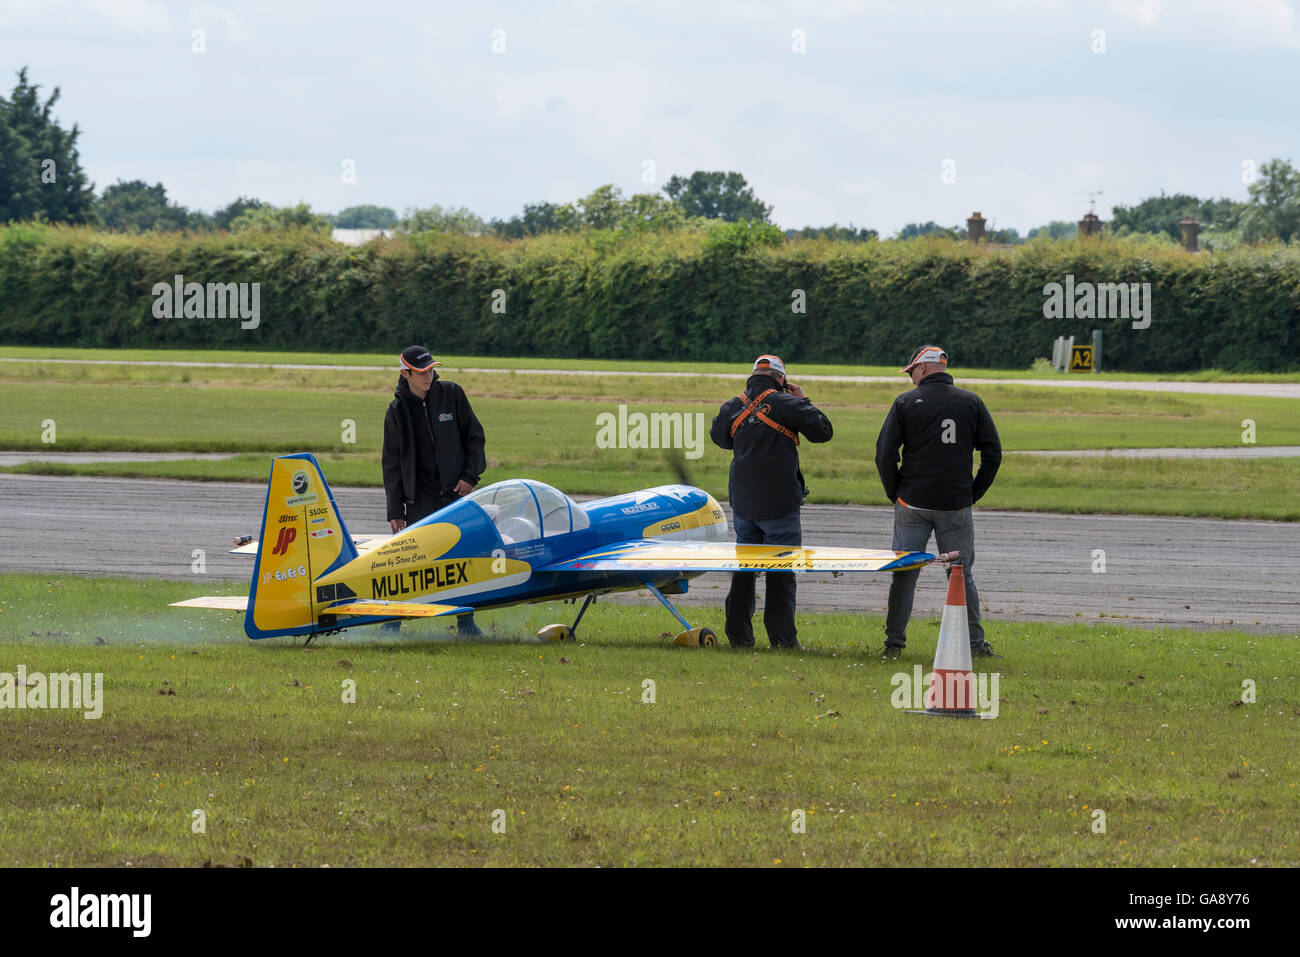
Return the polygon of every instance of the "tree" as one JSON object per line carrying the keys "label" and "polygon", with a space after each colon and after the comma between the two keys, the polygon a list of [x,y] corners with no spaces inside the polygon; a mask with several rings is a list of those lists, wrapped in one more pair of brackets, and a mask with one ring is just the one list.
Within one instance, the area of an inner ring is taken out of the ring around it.
{"label": "tree", "polygon": [[914,238],[920,236],[939,236],[952,239],[961,239],[966,234],[957,227],[947,228],[940,226],[931,220],[923,224],[913,223],[906,224],[900,231],[897,238],[903,240]]}
{"label": "tree", "polygon": [[1258,179],[1247,187],[1251,202],[1241,219],[1242,232],[1249,241],[1275,237],[1287,243],[1300,234],[1300,172],[1284,159],[1276,158],[1260,166]]}
{"label": "tree", "polygon": [[334,227],[348,229],[389,229],[397,222],[396,212],[390,208],[373,205],[360,205],[344,209],[332,218]]}
{"label": "tree", "polygon": [[150,186],[140,180],[127,182],[120,180],[115,184],[106,188],[103,195],[95,202],[94,211],[105,228],[121,231],[180,230],[199,224],[194,222],[195,216],[182,206],[169,204],[164,186],[160,183]]}
{"label": "tree", "polygon": [[0,223],[31,218],[40,210],[36,185],[38,181],[33,175],[35,164],[32,160],[27,141],[9,126],[7,114],[7,101],[0,97],[0,160],[0,219]]}
{"label": "tree", "polygon": [[1073,238],[1078,235],[1078,222],[1052,220],[1047,225],[1030,229],[1027,235],[1028,241],[1040,236],[1047,239],[1056,240]]}
{"label": "tree", "polygon": [[331,222],[328,217],[312,212],[310,206],[304,202],[291,207],[278,207],[267,205],[247,209],[232,220],[230,227],[232,232],[251,231],[271,231],[294,228],[303,228],[316,232],[328,234],[331,228]]}
{"label": "tree", "polygon": [[851,224],[846,227],[841,227],[836,224],[826,227],[816,227],[806,226],[800,230],[786,230],[785,234],[787,238],[815,239],[827,239],[835,241],[860,242],[873,241],[878,240],[878,234],[876,230],[864,228],[856,228]]}
{"label": "tree", "polygon": [[425,209],[408,209],[397,225],[398,230],[409,233],[417,233],[433,231],[479,235],[487,231],[488,227],[480,217],[467,208],[443,208],[438,204]]}
{"label": "tree", "polygon": [[211,217],[212,228],[219,230],[229,230],[233,221],[241,214],[247,210],[260,208],[270,205],[258,199],[241,196],[227,205],[215,211]]}
{"label": "tree", "polygon": [[716,171],[710,172],[694,171],[688,179],[674,175],[662,189],[681,208],[687,217],[701,217],[736,222],[742,220],[767,222],[772,206],[764,204],[757,198],[740,173]]}
{"label": "tree", "polygon": [[547,202],[524,205],[522,216],[515,216],[505,221],[493,220],[489,227],[496,233],[506,239],[515,239],[538,235],[542,233],[566,231],[578,228],[582,224],[581,215],[573,204],[555,204]]}
{"label": "tree", "polygon": [[688,225],[689,221],[680,205],[655,193],[643,193],[624,198],[620,189],[612,184],[605,184],[573,203],[557,204],[546,202],[525,205],[522,214],[506,220],[493,220],[487,228],[503,238],[514,239],[554,232],[569,232],[583,229],[636,231],[677,229]]}
{"label": "tree", "polygon": [[77,223],[87,222],[92,217],[93,189],[80,165],[76,143],[81,130],[75,125],[67,132],[51,117],[52,109],[61,94],[58,87],[42,104],[38,85],[28,84],[27,69],[18,71],[18,81],[9,98],[0,97],[0,222],[41,216],[49,220]]}
{"label": "tree", "polygon": [[612,184],[606,184],[598,187],[576,204],[584,226],[596,229],[613,229],[621,225],[625,217],[626,206],[619,188]]}
{"label": "tree", "polygon": [[1117,236],[1164,233],[1177,242],[1182,240],[1180,220],[1189,217],[1197,220],[1204,226],[1214,225],[1230,231],[1235,227],[1247,205],[1227,199],[1205,200],[1186,194],[1164,195],[1163,190],[1160,196],[1148,198],[1131,207],[1120,205],[1112,208],[1111,232]]}
{"label": "tree", "polygon": [[626,201],[622,226],[629,229],[675,229],[686,225],[688,221],[687,216],[680,205],[656,193],[642,193],[633,195]]}

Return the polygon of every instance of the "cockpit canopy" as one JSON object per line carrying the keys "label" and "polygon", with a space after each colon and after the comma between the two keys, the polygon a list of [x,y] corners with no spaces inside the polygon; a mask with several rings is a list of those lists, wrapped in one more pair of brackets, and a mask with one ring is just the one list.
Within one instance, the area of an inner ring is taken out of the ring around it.
{"label": "cockpit canopy", "polygon": [[481,507],[495,526],[505,545],[562,534],[590,527],[588,514],[562,492],[544,483],[525,479],[516,479],[497,483],[478,490],[465,497]]}

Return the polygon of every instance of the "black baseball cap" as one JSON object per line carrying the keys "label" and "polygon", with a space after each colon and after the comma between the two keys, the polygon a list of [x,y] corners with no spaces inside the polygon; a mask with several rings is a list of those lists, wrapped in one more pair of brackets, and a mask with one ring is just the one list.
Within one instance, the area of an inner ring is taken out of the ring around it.
{"label": "black baseball cap", "polygon": [[401,366],[415,372],[424,372],[435,366],[443,365],[442,363],[434,359],[427,348],[421,345],[412,345],[403,350],[399,357]]}

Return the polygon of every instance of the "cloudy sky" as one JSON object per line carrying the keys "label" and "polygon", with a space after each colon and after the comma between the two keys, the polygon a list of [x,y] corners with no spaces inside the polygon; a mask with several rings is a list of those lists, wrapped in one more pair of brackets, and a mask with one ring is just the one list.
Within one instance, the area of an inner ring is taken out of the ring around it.
{"label": "cloudy sky", "polygon": [[995,226],[1025,230],[1053,219],[1078,220],[1096,189],[1100,212],[1165,191],[1246,199],[1243,166],[1281,156],[1300,163],[1300,2],[1296,0],[792,0],[765,2],[701,0],[405,2],[399,1],[186,3],[155,0],[0,0],[0,86],[7,92],[22,65],[44,88],[62,87],[57,117],[81,127],[81,158],[99,190],[121,178],[163,182],[174,201],[209,211],[242,194],[281,204],[303,201],[326,213],[356,204],[467,206],[485,218],[513,216],[527,202],[572,200],[609,181],[628,193],[656,190],[675,172],[740,170],[784,227],[851,223],[892,233],[911,220],[957,224],[978,208]]}

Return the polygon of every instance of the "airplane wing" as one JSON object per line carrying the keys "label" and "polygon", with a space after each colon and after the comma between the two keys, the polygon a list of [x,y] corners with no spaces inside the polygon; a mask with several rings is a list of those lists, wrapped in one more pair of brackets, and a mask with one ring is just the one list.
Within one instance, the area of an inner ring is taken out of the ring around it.
{"label": "airplane wing", "polygon": [[[359,553],[363,553],[375,549],[388,540],[392,536],[353,536],[353,542]],[[229,554],[239,554],[256,555],[260,542],[254,539],[229,550]]]}
{"label": "airplane wing", "polygon": [[415,618],[426,617],[434,617],[472,613],[475,609],[465,606],[430,603],[408,602],[390,602],[379,600],[354,601],[321,609],[324,613],[337,614]]}
{"label": "airplane wing", "polygon": [[654,571],[708,572],[719,571],[808,571],[831,572],[866,571],[891,571],[924,565],[936,559],[930,553],[812,546],[740,545],[732,543],[670,542],[647,540],[633,540],[604,547],[548,565],[535,571],[551,572],[596,570],[601,571],[649,570]]}
{"label": "airplane wing", "polygon": [[210,609],[246,611],[248,597],[235,595],[237,596],[206,596],[188,599],[169,604],[173,607],[189,607]]}
{"label": "airplane wing", "polygon": [[[474,612],[474,608],[444,604],[374,601],[353,601],[323,609],[326,613],[335,614],[414,618],[433,617]],[[246,611],[248,596],[205,596],[171,603],[172,607],[186,607],[211,609]]]}

